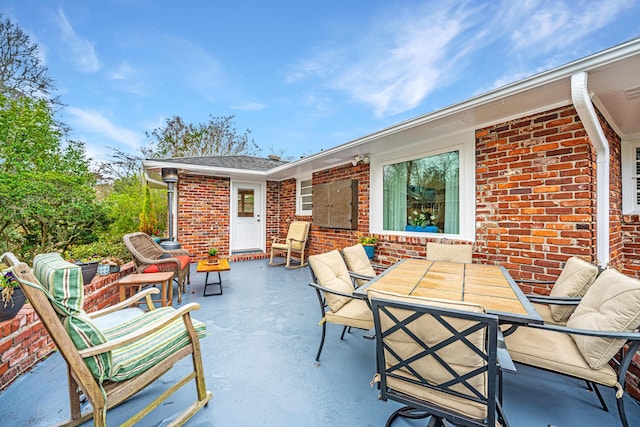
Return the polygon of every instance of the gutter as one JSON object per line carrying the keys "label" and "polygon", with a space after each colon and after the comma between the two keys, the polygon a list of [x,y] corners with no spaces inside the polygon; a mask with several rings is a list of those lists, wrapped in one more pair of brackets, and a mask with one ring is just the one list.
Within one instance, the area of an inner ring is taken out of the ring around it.
{"label": "gutter", "polygon": [[589,95],[587,85],[589,75],[585,72],[581,72],[571,76],[571,94],[573,103],[591,142],[596,150],[596,240],[597,244],[596,254],[599,265],[604,268],[608,266],[610,260],[609,241],[610,243],[609,215],[610,197],[609,193],[610,171],[610,160],[609,145],[601,126]]}

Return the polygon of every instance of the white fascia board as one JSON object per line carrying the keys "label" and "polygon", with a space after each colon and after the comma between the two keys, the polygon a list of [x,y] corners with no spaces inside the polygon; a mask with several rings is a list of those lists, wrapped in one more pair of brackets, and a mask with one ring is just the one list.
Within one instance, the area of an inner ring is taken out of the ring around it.
{"label": "white fascia board", "polygon": [[166,162],[150,160],[144,160],[143,165],[144,169],[171,168],[186,170],[199,174],[204,175],[228,177],[232,177],[240,175],[247,178],[249,176],[262,179],[266,178],[267,172],[244,169],[227,168],[215,167],[174,162]]}

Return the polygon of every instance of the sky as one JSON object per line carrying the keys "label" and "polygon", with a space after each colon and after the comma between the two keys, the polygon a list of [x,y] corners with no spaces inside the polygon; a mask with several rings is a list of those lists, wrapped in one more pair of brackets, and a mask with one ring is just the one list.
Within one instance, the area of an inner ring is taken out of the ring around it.
{"label": "sky", "polygon": [[616,45],[640,35],[640,0],[501,0],[490,1],[428,0],[334,0],[312,1],[288,0],[183,1],[149,0],[0,0],[0,12],[30,36],[55,82],[64,107],[60,117],[71,129],[70,138],[85,142],[88,156],[99,161],[107,160],[112,147],[140,156],[139,148],[150,144],[146,133],[163,126],[168,119],[179,115],[186,123],[206,123],[211,116],[232,116],[239,134],[247,130],[265,157],[273,152],[295,159],[343,144],[411,118],[426,114]]}

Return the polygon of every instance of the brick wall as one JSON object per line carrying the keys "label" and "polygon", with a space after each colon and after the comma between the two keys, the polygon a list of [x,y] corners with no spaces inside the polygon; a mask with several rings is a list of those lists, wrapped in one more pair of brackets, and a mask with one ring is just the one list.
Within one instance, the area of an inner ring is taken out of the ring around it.
{"label": "brick wall", "polygon": [[180,175],[178,183],[178,217],[177,236],[183,248],[188,250],[195,259],[204,259],[209,248],[214,247],[218,248],[222,256],[228,256],[230,249],[229,237],[230,233],[230,179],[226,178],[187,175]]}
{"label": "brick wall", "polygon": [[[31,305],[27,303],[13,319],[0,323],[0,390],[4,390],[20,375],[29,370],[38,362],[46,357],[56,349],[55,345]],[[133,272],[133,264],[129,263],[121,268],[121,272],[112,274],[108,276],[96,276],[91,283],[85,286],[85,298],[84,307],[87,312],[92,312],[114,304],[119,301],[118,287],[116,283],[119,278]]]}
{"label": "brick wall", "polygon": [[[574,108],[569,106],[518,119],[476,131],[476,257],[485,262],[500,264],[508,268],[514,278],[553,280],[559,275],[564,261],[575,254],[589,261],[595,260],[595,154]],[[551,289],[542,287],[534,291],[547,294]]]}

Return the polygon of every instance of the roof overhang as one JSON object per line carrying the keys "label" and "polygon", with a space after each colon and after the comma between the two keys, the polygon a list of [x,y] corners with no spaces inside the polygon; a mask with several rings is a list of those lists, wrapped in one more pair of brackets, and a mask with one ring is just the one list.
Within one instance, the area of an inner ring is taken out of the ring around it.
{"label": "roof overhang", "polygon": [[226,177],[235,180],[256,181],[260,182],[266,180],[267,172],[242,169],[238,169],[208,166],[195,165],[187,163],[181,163],[173,161],[169,162],[164,162],[161,160],[143,160],[143,168],[147,177],[147,180],[152,188],[164,188],[165,186],[161,179],[161,172],[163,168],[173,168],[178,169],[178,174],[190,174],[204,176]]}

